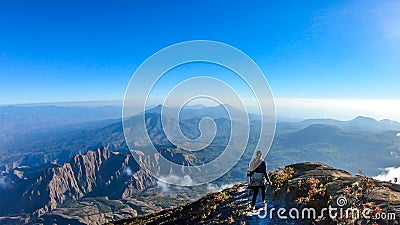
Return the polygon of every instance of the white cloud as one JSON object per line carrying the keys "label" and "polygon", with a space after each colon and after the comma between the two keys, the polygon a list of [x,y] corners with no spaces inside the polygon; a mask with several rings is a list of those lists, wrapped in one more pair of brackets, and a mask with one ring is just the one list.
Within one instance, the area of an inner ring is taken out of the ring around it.
{"label": "white cloud", "polygon": [[378,180],[384,181],[388,181],[393,180],[396,176],[400,181],[400,167],[394,168],[396,167],[387,167],[389,168],[385,168],[383,172],[374,178]]}
{"label": "white cloud", "polygon": [[170,193],[170,191],[169,184],[166,183],[159,180],[157,182],[157,186],[159,190],[160,188],[161,192],[161,193],[166,194]]}
{"label": "white cloud", "polygon": [[10,183],[9,184],[6,180],[6,177],[2,176],[0,176],[0,188],[9,188],[11,186]]}
{"label": "white cloud", "polygon": [[128,176],[132,176],[133,173],[130,167],[124,167],[123,172],[124,174]]}
{"label": "white cloud", "polygon": [[[190,176],[188,175],[186,175],[182,177],[174,175],[170,175],[168,176],[161,176],[159,180],[157,182],[157,186],[161,191],[164,194],[170,194],[171,190],[171,186],[172,186],[176,189],[179,189],[181,185],[182,186],[192,186],[193,184],[193,182]],[[176,185],[172,185],[169,183],[178,184]]]}
{"label": "white cloud", "polygon": [[400,133],[396,133],[398,134],[395,136],[400,137]]}
{"label": "white cloud", "polygon": [[214,184],[207,184],[207,191],[210,192],[218,192],[230,187],[231,187],[236,183],[230,183],[232,184],[219,185],[221,186]]}

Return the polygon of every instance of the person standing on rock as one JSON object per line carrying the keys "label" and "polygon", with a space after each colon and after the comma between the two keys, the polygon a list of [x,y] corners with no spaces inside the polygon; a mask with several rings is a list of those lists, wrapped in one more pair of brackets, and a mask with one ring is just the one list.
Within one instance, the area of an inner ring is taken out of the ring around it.
{"label": "person standing on rock", "polygon": [[262,199],[262,203],[265,204],[266,190],[266,183],[271,184],[271,182],[268,176],[266,163],[263,159],[263,155],[262,155],[261,151],[257,151],[256,156],[251,162],[249,165],[248,177],[250,175],[249,188],[253,190],[253,196],[251,204],[251,207],[254,211],[257,197],[258,193],[261,188]]}

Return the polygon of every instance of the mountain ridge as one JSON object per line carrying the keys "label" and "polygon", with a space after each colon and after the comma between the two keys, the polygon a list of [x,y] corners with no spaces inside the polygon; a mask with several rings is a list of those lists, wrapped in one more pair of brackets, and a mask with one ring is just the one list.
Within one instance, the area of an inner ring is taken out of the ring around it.
{"label": "mountain ridge", "polygon": [[[248,193],[246,189],[246,184],[237,184],[232,187],[226,189],[220,192],[211,193],[196,201],[160,211],[155,213],[145,215],[141,215],[134,218],[120,220],[108,223],[108,225],[159,224],[231,224],[263,224],[267,223],[280,225],[287,224],[298,224],[302,225],[311,224],[315,224],[334,225],[338,222],[328,218],[324,220],[313,220],[305,218],[299,220],[281,219],[276,217],[259,217],[249,210],[248,201]],[[343,170],[333,168],[324,164],[313,162],[306,162],[289,165],[283,168],[284,171],[291,171],[286,168],[291,168],[293,172],[280,188],[282,189],[275,194],[276,186],[269,187],[267,194],[267,199],[269,207],[298,207],[300,210],[303,206],[295,203],[297,199],[303,195],[305,191],[298,187],[299,181],[306,181],[312,179],[318,179],[328,188],[320,190],[327,194],[321,196],[316,199],[314,207],[319,207],[327,205],[329,196],[338,197],[342,196],[343,191],[352,186],[366,179],[377,187],[366,197],[365,202],[375,202],[382,212],[391,213],[390,215],[395,215],[395,219],[384,221],[376,221],[380,224],[398,224],[400,220],[400,185],[383,182],[370,179],[357,175],[355,176]],[[359,222],[367,223],[373,223],[372,220],[360,220]],[[392,196],[390,202],[386,199],[388,195]],[[261,204],[257,203],[259,209]],[[330,204],[338,204],[334,202]]]}

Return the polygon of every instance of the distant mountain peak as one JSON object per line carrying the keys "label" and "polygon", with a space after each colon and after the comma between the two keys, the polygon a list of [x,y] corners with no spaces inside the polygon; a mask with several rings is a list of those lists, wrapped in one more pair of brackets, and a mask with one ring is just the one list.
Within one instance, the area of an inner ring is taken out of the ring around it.
{"label": "distant mountain peak", "polygon": [[400,123],[396,121],[388,119],[383,119],[378,122],[389,125],[400,125]]}
{"label": "distant mountain peak", "polygon": [[379,122],[375,119],[370,117],[362,116],[358,116],[352,120],[350,121],[364,121],[362,122],[366,121],[373,122]]}

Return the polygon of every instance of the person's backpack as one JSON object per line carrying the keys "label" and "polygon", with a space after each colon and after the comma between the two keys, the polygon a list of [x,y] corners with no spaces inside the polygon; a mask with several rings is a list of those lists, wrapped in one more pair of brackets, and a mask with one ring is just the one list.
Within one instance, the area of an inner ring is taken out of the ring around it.
{"label": "person's backpack", "polygon": [[253,174],[250,178],[250,182],[249,186],[252,187],[261,186],[265,186],[266,184],[266,180],[264,174],[265,173],[253,173]]}

